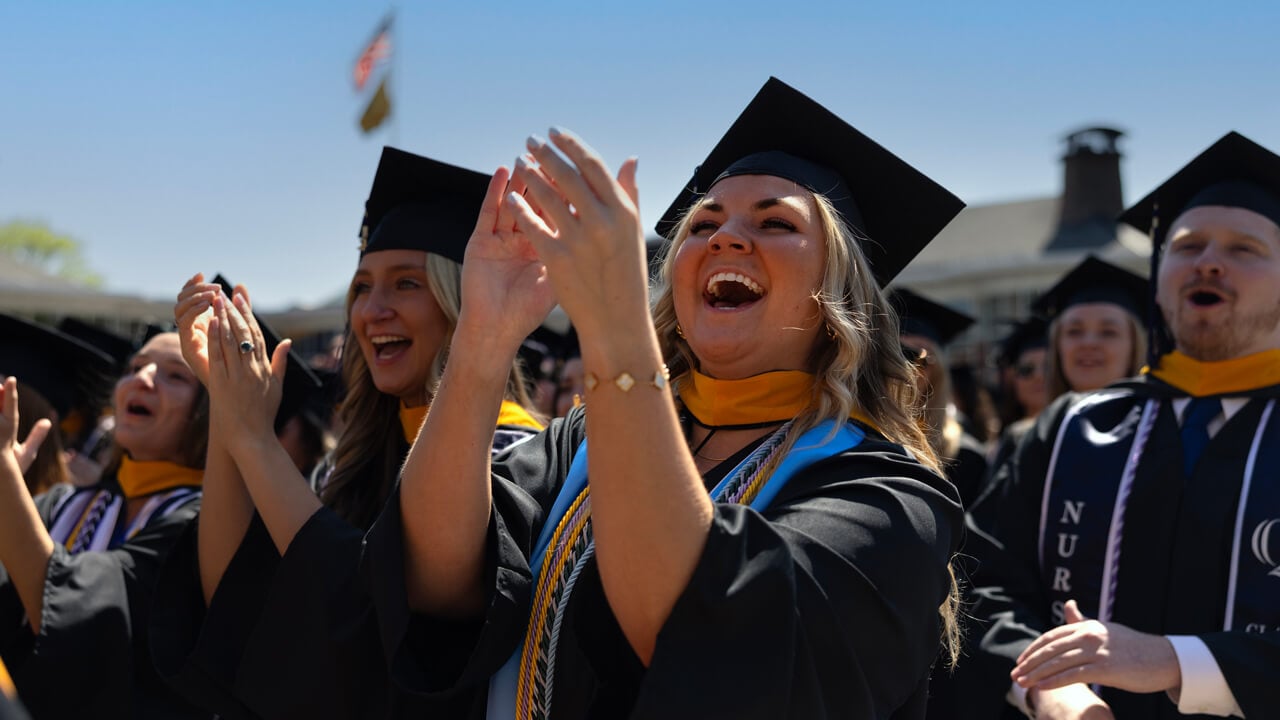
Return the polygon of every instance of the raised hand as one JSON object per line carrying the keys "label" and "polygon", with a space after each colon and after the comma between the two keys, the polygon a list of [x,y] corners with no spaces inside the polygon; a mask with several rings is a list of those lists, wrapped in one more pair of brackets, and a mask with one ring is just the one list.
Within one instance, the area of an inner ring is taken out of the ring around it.
{"label": "raised hand", "polygon": [[247,441],[274,440],[273,424],[280,402],[290,340],[281,341],[272,356],[268,357],[264,338],[252,312],[247,292],[238,286],[230,302],[220,293],[212,299],[212,316],[208,325],[209,353],[209,389],[211,404],[211,421],[223,431],[234,454],[235,446]]}
{"label": "raised hand", "polygon": [[184,359],[203,384],[208,386],[209,374],[209,325],[213,316],[212,303],[214,298],[222,294],[221,287],[215,283],[205,283],[203,274],[197,272],[184,286],[177,297],[174,314]]}
{"label": "raised hand", "polygon": [[582,335],[603,336],[630,327],[649,324],[647,265],[635,183],[636,159],[625,160],[615,179],[599,155],[572,133],[552,128],[549,145],[535,135],[526,143],[536,166],[523,159],[517,165],[514,178],[527,184],[527,197],[508,192],[506,201],[521,231],[526,235],[548,270],[550,281],[562,306]]}
{"label": "raised hand", "polygon": [[12,452],[22,473],[26,472],[34,462],[40,448],[52,427],[51,421],[43,418],[37,421],[22,442],[18,441],[18,426],[19,422],[17,380],[14,376],[6,378],[0,391],[0,452]]}
{"label": "raised hand", "polygon": [[1053,689],[1077,683],[1098,684],[1138,693],[1180,690],[1181,673],[1176,654],[1170,642],[1163,636],[1139,632],[1119,623],[1090,620],[1079,611],[1076,601],[1070,599],[1065,606],[1066,624],[1045,632],[1023,651],[1011,675],[1020,686]]}
{"label": "raised hand", "polygon": [[460,328],[478,328],[486,336],[514,349],[546,316],[556,302],[543,264],[525,236],[517,228],[510,207],[502,199],[507,192],[521,193],[523,188],[522,182],[512,181],[508,169],[500,167],[491,179],[477,223],[468,243],[462,274],[462,312],[459,321]]}

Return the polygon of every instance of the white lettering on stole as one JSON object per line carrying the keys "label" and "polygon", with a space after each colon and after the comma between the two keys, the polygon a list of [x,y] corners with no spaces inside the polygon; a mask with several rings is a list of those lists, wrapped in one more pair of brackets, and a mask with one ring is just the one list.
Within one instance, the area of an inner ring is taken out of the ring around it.
{"label": "white lettering on stole", "polygon": [[1062,601],[1054,601],[1051,605],[1051,610],[1052,622],[1054,626],[1065,624],[1065,603]]}
{"label": "white lettering on stole", "polygon": [[1075,501],[1065,500],[1064,505],[1063,514],[1060,520],[1061,523],[1069,523],[1077,525],[1080,523],[1082,512],[1085,506],[1085,501]]}
{"label": "white lettering on stole", "polygon": [[1065,533],[1059,533],[1058,538],[1058,553],[1059,557],[1064,559],[1069,558],[1073,555],[1079,538],[1079,534],[1073,534],[1069,535]]}
{"label": "white lettering on stole", "polygon": [[[1269,632],[1267,624],[1257,623],[1248,623],[1245,628],[1245,632],[1250,633],[1257,633],[1261,634]],[[1280,627],[1276,628],[1280,630]]]}
{"label": "white lettering on stole", "polygon": [[1055,574],[1053,584],[1053,590],[1057,592],[1064,592],[1068,593],[1072,591],[1069,584],[1071,574],[1069,569],[1062,567],[1055,567]]}

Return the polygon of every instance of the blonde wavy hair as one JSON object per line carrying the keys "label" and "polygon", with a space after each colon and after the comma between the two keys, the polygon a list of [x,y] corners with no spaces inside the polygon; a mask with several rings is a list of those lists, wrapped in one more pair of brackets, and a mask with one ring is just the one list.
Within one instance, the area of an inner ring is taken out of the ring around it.
{"label": "blonde wavy hair", "polygon": [[[848,226],[825,195],[813,193],[825,239],[826,254],[822,288],[812,296],[819,308],[819,318],[826,326],[808,362],[817,379],[809,406],[798,415],[767,473],[771,473],[799,436],[828,419],[843,421],[856,409],[871,419],[887,439],[906,448],[917,461],[942,476],[941,466],[920,424],[921,401],[913,380],[915,369],[901,351],[899,320],[871,272],[861,247],[865,240]],[[674,258],[689,234],[696,203],[687,211],[675,227],[655,277],[653,317],[659,342],[674,388],[687,379],[698,363],[689,345],[679,336],[672,284]],[[942,619],[944,655],[953,666],[960,652],[959,593],[950,562],[951,591],[939,611]]]}
{"label": "blonde wavy hair", "polygon": [[[399,419],[400,399],[377,390],[348,321],[342,356],[341,377],[346,393],[337,411],[344,427],[332,455],[332,471],[320,491],[321,501],[354,526],[366,528],[372,524],[393,488],[407,449]],[[432,360],[424,388],[429,402],[442,376],[461,307],[461,264],[434,253],[426,253],[425,267],[428,285],[447,322],[445,337]],[[512,365],[504,397],[528,408],[532,408],[519,362]],[[345,309],[348,319],[355,299],[355,289],[353,285],[348,290]]]}

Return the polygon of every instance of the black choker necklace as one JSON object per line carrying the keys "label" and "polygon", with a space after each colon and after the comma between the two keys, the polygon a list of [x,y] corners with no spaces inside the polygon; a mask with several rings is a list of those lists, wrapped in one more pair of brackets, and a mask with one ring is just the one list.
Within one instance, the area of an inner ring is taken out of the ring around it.
{"label": "black choker necklace", "polygon": [[727,431],[738,430],[747,430],[760,429],[782,425],[791,418],[752,423],[734,424],[714,425],[703,422],[686,409],[684,413],[690,422],[712,431],[723,430]]}

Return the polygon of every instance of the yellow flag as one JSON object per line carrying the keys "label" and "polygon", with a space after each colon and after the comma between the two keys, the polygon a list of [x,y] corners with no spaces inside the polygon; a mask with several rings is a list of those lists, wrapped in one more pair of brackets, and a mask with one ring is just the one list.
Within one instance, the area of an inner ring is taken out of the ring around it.
{"label": "yellow flag", "polygon": [[391,107],[389,96],[387,92],[388,77],[384,75],[376,91],[360,119],[360,125],[363,131],[367,133],[378,127],[390,115]]}

